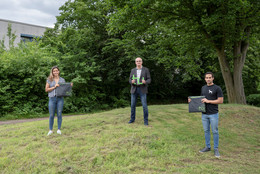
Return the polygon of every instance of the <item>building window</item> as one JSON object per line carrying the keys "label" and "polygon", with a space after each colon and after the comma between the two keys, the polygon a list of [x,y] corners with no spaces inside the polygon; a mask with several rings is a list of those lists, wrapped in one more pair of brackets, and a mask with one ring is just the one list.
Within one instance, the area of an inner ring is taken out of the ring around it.
{"label": "building window", "polygon": [[25,42],[23,43],[27,42],[31,42],[37,39],[37,38],[41,38],[42,37],[27,34],[22,34],[20,35],[21,39],[21,42]]}

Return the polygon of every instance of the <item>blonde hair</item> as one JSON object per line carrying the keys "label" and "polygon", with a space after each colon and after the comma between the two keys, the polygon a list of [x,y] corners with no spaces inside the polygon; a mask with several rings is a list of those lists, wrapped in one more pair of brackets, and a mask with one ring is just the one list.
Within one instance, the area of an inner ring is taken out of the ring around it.
{"label": "blonde hair", "polygon": [[54,78],[53,74],[53,70],[56,69],[58,69],[60,71],[58,67],[59,66],[53,66],[50,71],[50,73],[48,77],[48,80],[52,82]]}

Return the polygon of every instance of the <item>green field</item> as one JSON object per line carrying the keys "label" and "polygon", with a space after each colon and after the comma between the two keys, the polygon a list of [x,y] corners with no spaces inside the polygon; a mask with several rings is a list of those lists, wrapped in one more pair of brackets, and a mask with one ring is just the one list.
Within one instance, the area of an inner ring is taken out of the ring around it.
{"label": "green field", "polygon": [[140,174],[149,173],[232,173],[236,174],[238,173],[255,174],[260,172],[260,108],[249,106],[224,104],[220,106],[220,120],[219,124],[220,142],[219,150],[221,155],[220,159],[215,158],[213,151],[204,154],[198,153],[199,149],[204,147],[204,135],[201,120],[201,114],[197,113],[188,113],[188,104],[179,104],[175,105],[159,105],[149,106],[149,127],[143,125],[143,116],[141,107],[137,107],[137,118],[135,123],[130,125],[128,123],[130,116],[130,108],[124,108],[98,113],[63,118],[62,135],[56,134],[57,127],[56,118],[55,119],[54,129],[55,133],[50,136],[46,136],[48,132],[48,120],[45,120],[0,126],[0,173],[8,174],[21,173],[55,173],[135,173]]}

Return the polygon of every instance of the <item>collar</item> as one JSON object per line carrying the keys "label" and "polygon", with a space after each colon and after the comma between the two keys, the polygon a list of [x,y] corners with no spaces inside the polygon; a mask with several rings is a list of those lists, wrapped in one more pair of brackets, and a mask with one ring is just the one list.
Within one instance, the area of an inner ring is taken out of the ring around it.
{"label": "collar", "polygon": [[137,70],[141,70],[143,67],[142,65],[140,69],[139,69],[136,67]]}

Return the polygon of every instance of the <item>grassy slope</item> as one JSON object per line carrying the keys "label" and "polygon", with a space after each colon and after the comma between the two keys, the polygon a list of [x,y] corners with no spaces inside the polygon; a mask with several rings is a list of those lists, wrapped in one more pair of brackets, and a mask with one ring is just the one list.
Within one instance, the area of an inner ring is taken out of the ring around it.
{"label": "grassy slope", "polygon": [[[10,125],[4,125],[0,126],[0,173],[117,173],[232,173],[259,173],[260,155],[260,108],[248,106],[234,105],[229,105],[225,104],[220,106],[220,121],[219,125],[220,139],[220,147],[221,159],[216,159],[212,151],[202,155],[197,151],[204,146],[204,135],[200,115],[199,113],[187,113],[188,104],[180,104],[178,105],[161,105],[149,106],[149,127],[143,126],[142,110],[141,106],[137,108],[137,119],[135,123],[130,125],[126,123],[129,121],[130,108],[124,108],[100,113],[64,118],[62,128],[62,135],[53,134],[47,138],[48,126],[47,120]],[[55,119],[54,129],[58,128]]]}

